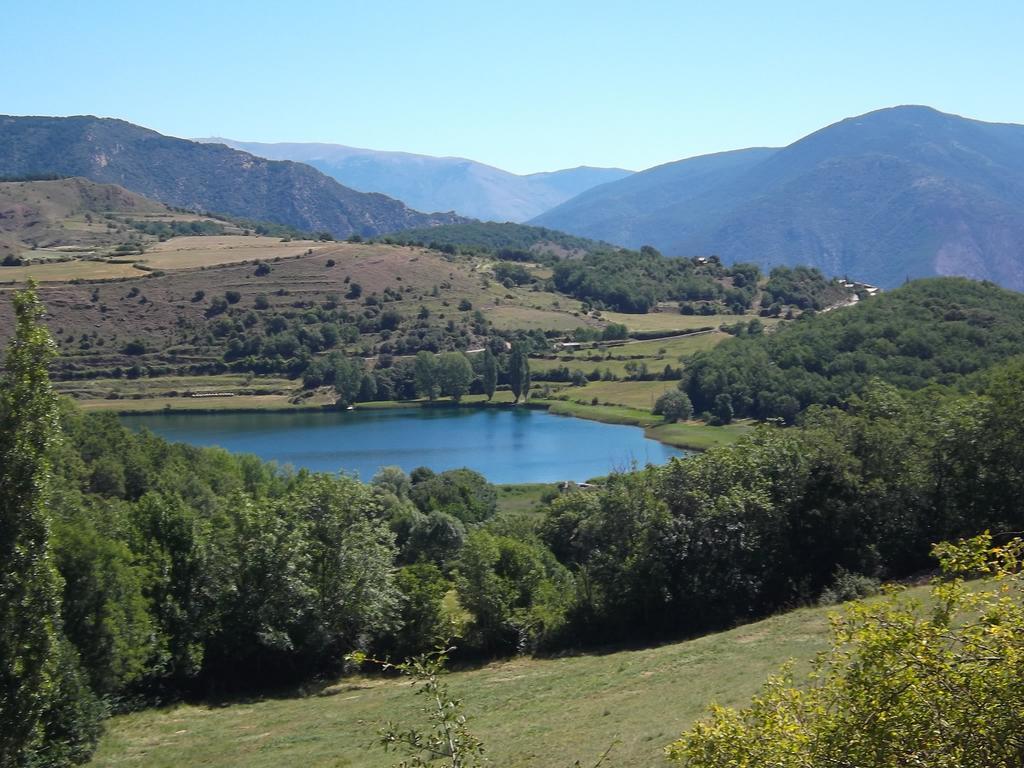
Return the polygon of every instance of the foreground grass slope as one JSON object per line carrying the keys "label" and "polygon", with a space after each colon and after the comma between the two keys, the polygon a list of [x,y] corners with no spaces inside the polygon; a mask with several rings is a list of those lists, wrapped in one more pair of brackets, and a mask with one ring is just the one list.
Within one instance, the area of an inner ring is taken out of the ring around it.
{"label": "foreground grass slope", "polygon": [[[451,675],[452,692],[465,699],[474,732],[486,742],[491,764],[504,767],[564,768],[575,760],[594,760],[614,740],[613,765],[626,767],[660,765],[663,747],[703,714],[712,701],[725,705],[745,704],[767,676],[790,658],[804,665],[827,646],[829,608],[802,609],[719,634],[657,648],[556,659],[515,659]],[[151,766],[155,768],[190,765],[260,768],[279,766],[379,768],[395,762],[374,743],[377,730],[387,719],[406,723],[418,718],[421,701],[405,681],[374,678],[349,678],[309,696],[215,705],[181,705],[113,718],[92,766]]]}

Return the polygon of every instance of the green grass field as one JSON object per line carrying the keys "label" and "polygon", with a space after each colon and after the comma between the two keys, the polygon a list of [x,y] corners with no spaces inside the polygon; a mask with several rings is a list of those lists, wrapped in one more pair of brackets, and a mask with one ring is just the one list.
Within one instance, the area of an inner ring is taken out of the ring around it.
{"label": "green grass field", "polygon": [[[789,659],[798,659],[800,667],[826,646],[828,609],[805,609],[696,640],[641,650],[544,660],[520,658],[450,675],[452,693],[464,699],[471,729],[485,741],[491,765],[507,768],[565,768],[577,760],[591,765],[610,744],[617,741],[607,765],[628,768],[662,765],[662,748],[707,711],[708,704],[739,705],[747,702],[766,677]],[[218,705],[181,705],[112,718],[92,765],[98,768],[130,766],[165,768],[202,765],[229,768],[265,768],[300,765],[304,768],[382,768],[398,761],[374,745],[377,729],[388,719],[405,724],[415,721],[422,702],[403,681],[352,677],[306,697],[279,698]]]}
{"label": "green grass field", "polygon": [[648,437],[678,448],[700,451],[734,443],[754,427],[748,423],[736,423],[719,427],[709,426],[701,422],[692,422],[665,424],[660,417],[655,416],[647,410],[615,405],[592,405],[568,401],[543,401],[548,404],[550,413],[588,419],[614,424],[631,425],[645,428],[645,433]]}
{"label": "green grass field", "polygon": [[677,382],[671,381],[594,381],[582,387],[566,387],[559,391],[559,395],[567,396],[571,401],[590,405],[595,398],[599,404],[621,405],[650,412],[659,396],[664,393],[675,388]]}
{"label": "green grass field", "polygon": [[319,409],[329,404],[327,400],[320,398],[310,398],[297,403],[291,403],[288,395],[238,395],[230,397],[206,397],[202,398],[182,397],[149,397],[142,399],[80,399],[76,401],[77,405],[85,410],[103,410],[121,413],[136,413],[170,411],[212,412],[223,411],[262,411]]}
{"label": "green grass field", "polygon": [[748,423],[734,423],[723,426],[710,426],[700,422],[671,423],[646,428],[647,436],[667,444],[682,448],[700,451],[731,444],[752,430],[753,426]]}
{"label": "green grass field", "polygon": [[732,323],[742,319],[749,320],[750,316],[720,315],[705,316],[699,315],[684,315],[674,312],[652,312],[644,314],[629,314],[607,311],[602,313],[603,319],[609,322],[623,324],[631,331],[676,331],[693,330],[710,326],[716,328],[722,324]]}
{"label": "green grass field", "polygon": [[499,512],[513,514],[529,514],[537,511],[541,504],[544,494],[557,489],[557,484],[541,483],[524,483],[520,484],[507,484],[497,486],[498,495],[497,500]]}
{"label": "green grass field", "polygon": [[643,341],[628,342],[619,347],[608,348],[613,355],[620,355],[630,357],[639,356],[670,359],[674,362],[678,358],[687,356],[710,349],[725,339],[729,338],[728,334],[717,330],[709,333],[697,333],[690,335]]}

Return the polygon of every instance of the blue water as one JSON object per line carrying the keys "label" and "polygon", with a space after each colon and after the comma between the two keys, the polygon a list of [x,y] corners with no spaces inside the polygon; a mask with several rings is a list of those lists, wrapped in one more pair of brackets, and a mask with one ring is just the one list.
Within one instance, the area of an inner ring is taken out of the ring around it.
{"label": "blue water", "polygon": [[659,464],[685,452],[646,438],[641,429],[553,415],[543,411],[524,409],[459,409],[404,408],[391,410],[334,412],[188,414],[170,413],[122,416],[122,422],[132,428],[145,427],[170,440],[204,446],[220,446],[233,452],[251,453],[279,464],[330,472],[354,472],[367,481],[381,466],[397,465],[407,472],[422,465],[437,471],[466,466],[478,471],[495,483],[578,481],[649,463]]}

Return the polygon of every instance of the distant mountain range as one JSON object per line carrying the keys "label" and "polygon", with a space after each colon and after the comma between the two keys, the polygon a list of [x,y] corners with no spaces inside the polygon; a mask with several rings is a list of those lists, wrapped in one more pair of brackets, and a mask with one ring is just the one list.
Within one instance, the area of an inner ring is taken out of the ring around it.
{"label": "distant mountain range", "polygon": [[365,192],[379,192],[401,200],[413,208],[431,211],[452,211],[461,215],[487,221],[523,222],[593,187],[630,176],[632,171],[616,168],[583,167],[525,175],[518,175],[468,159],[360,149],[337,144],[309,143],[264,143],[239,141],[223,138],[208,138],[199,141],[221,144],[273,160],[289,160],[309,164],[347,186]]}
{"label": "distant mountain range", "polygon": [[[784,148],[751,148],[692,158],[633,173],[619,169],[580,168],[520,177],[470,160],[353,149],[339,145],[230,143],[237,147],[172,138],[119,120],[86,117],[0,117],[0,177],[50,173],[115,184],[173,206],[283,224],[307,231],[329,231],[336,237],[377,235],[467,222],[465,216],[522,222],[632,248],[649,243],[671,256],[718,255],[728,262],[752,261],[764,266],[810,264],[832,275],[844,275],[890,287],[917,276],[964,275],[1024,291],[1024,125],[983,123],[916,105],[876,111],[830,125]],[[403,200],[349,188],[327,173],[362,189],[384,189]],[[423,214],[406,205],[450,212]]]}
{"label": "distant mountain range", "polygon": [[876,111],[831,125],[781,149],[747,149],[687,159],[659,166],[587,191],[530,221],[534,224],[631,247],[650,244],[671,255],[717,254],[727,261],[754,261],[766,267],[782,264],[811,264],[833,275],[848,274],[889,288],[909,277],[959,275],[989,280],[1024,291],[1024,125],[983,123],[914,105]]}
{"label": "distant mountain range", "polygon": [[173,206],[283,224],[307,231],[327,231],[340,238],[355,234],[370,236],[411,228],[419,228],[464,220],[453,214],[426,214],[410,209],[405,204],[381,194],[369,194],[352,190],[306,164],[283,161],[272,161],[223,146],[169,137],[124,121],[86,116],[64,117],[24,117],[0,116],[0,178],[42,174],[84,177],[97,182],[117,184],[129,190]]}

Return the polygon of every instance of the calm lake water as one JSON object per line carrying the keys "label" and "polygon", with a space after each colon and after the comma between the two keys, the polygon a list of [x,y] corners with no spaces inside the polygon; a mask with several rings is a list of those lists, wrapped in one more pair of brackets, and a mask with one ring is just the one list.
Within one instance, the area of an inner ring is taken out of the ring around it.
{"label": "calm lake water", "polygon": [[641,429],[553,415],[543,411],[523,409],[453,409],[405,408],[391,410],[336,412],[187,414],[180,413],[121,416],[122,422],[132,428],[145,427],[170,440],[204,446],[220,446],[233,452],[252,453],[262,458],[317,471],[353,471],[366,481],[383,465],[397,465],[407,472],[421,465],[439,471],[463,466],[478,470],[494,483],[581,481],[619,469],[628,469],[631,464],[661,463],[684,452],[646,438]]}

